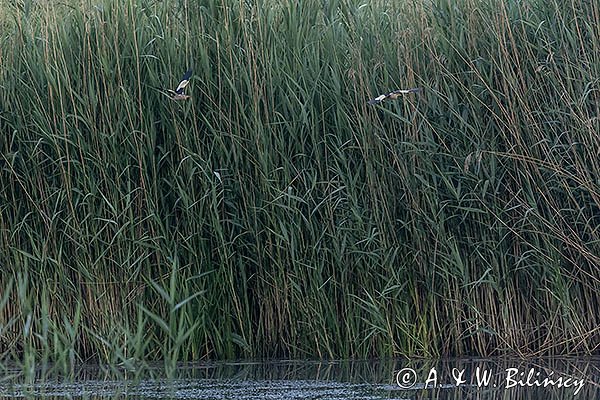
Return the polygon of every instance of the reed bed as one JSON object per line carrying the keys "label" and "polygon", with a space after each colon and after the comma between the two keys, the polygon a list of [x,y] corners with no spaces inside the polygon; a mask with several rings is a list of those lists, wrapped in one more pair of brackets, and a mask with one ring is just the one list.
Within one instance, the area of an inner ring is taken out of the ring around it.
{"label": "reed bed", "polygon": [[[332,358],[409,356],[598,354],[599,347],[600,227],[600,8],[596,2],[468,0],[387,1],[329,0],[284,1],[24,0],[0,3],[0,360],[17,360],[30,367],[47,360],[66,366],[88,361],[126,365],[142,360],[180,361],[256,357]],[[172,102],[160,90],[174,87],[188,67],[194,68],[187,102]],[[422,93],[372,107],[366,100],[395,88],[423,87]]]}

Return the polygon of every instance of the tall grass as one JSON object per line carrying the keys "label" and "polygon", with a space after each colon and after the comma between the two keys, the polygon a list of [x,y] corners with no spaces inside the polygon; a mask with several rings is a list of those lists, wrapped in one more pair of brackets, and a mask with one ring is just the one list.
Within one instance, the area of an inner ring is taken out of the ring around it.
{"label": "tall grass", "polygon": [[[23,1],[0,5],[0,298],[0,357],[30,364],[51,360],[66,365],[88,360],[127,364],[150,359],[173,361],[242,357],[338,357],[598,353],[598,327],[600,191],[599,160],[600,7],[592,1],[452,1],[254,1]],[[171,102],[159,89],[173,88],[187,67],[194,67],[189,102]],[[424,87],[423,94],[369,108],[365,101],[381,92],[416,86]]]}

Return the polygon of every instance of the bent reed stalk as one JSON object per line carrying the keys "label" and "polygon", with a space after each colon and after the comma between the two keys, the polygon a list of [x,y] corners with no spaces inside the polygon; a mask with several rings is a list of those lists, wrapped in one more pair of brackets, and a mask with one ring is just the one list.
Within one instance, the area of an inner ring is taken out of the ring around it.
{"label": "bent reed stalk", "polygon": [[[32,365],[44,360],[68,364],[91,360],[114,363],[161,359],[175,361],[243,357],[347,358],[400,356],[597,354],[599,339],[599,242],[600,211],[599,152],[600,9],[594,1],[403,1],[307,0],[299,4],[282,0],[242,1],[24,1],[0,5],[0,358]],[[171,102],[160,91],[173,86],[188,68],[194,68],[186,102]],[[407,87],[423,87],[423,92],[372,107],[365,104],[373,95]]]}

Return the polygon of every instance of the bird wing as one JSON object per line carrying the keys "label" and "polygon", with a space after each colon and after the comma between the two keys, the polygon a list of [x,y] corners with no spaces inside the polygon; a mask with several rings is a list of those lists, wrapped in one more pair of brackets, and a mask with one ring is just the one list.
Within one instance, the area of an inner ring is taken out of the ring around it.
{"label": "bird wing", "polygon": [[375,98],[368,101],[368,104],[373,105],[381,102],[387,98],[387,95],[383,94]]}
{"label": "bird wing", "polygon": [[189,69],[184,75],[181,80],[175,91],[179,94],[182,94],[185,88],[189,83],[189,80],[192,74],[192,69]]}
{"label": "bird wing", "polygon": [[406,94],[419,92],[423,89],[421,88],[413,88],[409,89],[402,89],[396,90],[388,94],[388,95],[393,94]]}
{"label": "bird wing", "polygon": [[419,92],[423,89],[419,88],[413,88],[409,89],[401,89],[395,90],[386,94],[379,95],[379,96],[369,101],[368,102],[369,105],[377,104],[388,98],[395,99],[396,99],[402,94],[406,94]]}

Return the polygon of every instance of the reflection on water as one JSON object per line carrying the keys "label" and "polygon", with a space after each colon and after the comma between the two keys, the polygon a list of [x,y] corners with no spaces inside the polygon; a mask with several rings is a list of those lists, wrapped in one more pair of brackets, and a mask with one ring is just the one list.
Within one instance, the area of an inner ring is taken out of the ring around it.
{"label": "reflection on water", "polygon": [[198,399],[206,400],[221,399],[326,399],[330,400],[421,399],[457,400],[470,399],[492,400],[525,399],[583,399],[600,398],[598,389],[600,360],[575,360],[559,359],[531,361],[487,360],[460,360],[431,361],[394,360],[321,362],[283,361],[264,363],[211,363],[182,365],[167,377],[161,368],[145,366],[136,372],[113,370],[107,371],[89,366],[82,368],[69,379],[58,378],[47,372],[36,371],[36,377],[26,379],[15,370],[6,369],[0,379],[0,398],[67,398],[106,399],[110,398],[129,399],[147,398]]}

